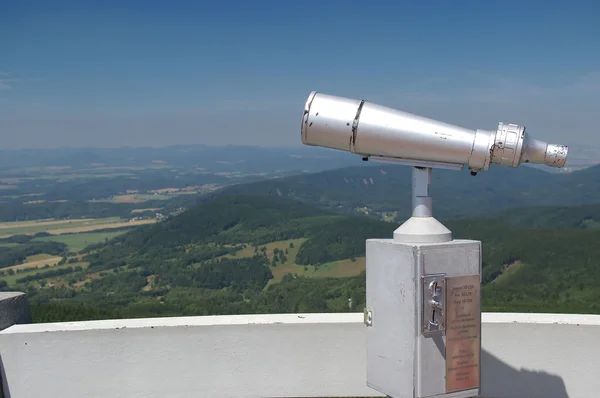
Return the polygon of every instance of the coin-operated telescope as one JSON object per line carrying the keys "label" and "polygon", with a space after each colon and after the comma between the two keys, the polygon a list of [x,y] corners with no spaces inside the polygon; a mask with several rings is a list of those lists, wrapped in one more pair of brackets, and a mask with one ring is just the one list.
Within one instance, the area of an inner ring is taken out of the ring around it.
{"label": "coin-operated telescope", "polygon": [[302,142],[307,145],[326,147],[358,154],[365,160],[390,161],[413,167],[412,195],[413,215],[394,231],[393,239],[368,239],[366,243],[366,273],[367,307],[364,312],[367,328],[367,386],[394,398],[461,398],[474,397],[480,394],[481,326],[481,241],[453,239],[451,231],[433,217],[430,187],[432,168],[461,170],[466,165],[474,175],[489,168],[491,163],[514,168],[525,162],[561,168],[566,164],[568,146],[551,144],[530,138],[524,126],[502,123],[494,130],[471,130],[364,101],[312,92],[305,104],[301,128]]}
{"label": "coin-operated telescope", "polygon": [[475,173],[481,170],[487,170],[492,163],[514,167],[522,163],[544,164],[553,167],[564,167],[567,155],[567,147],[563,145],[554,145],[533,139],[527,135],[525,127],[520,125],[500,123],[495,131],[471,130],[360,100],[356,100],[312,92],[307,100],[302,120],[302,142],[307,145],[326,147],[355,153],[365,157],[388,158],[421,164],[426,161],[433,165],[461,167],[466,164]]}

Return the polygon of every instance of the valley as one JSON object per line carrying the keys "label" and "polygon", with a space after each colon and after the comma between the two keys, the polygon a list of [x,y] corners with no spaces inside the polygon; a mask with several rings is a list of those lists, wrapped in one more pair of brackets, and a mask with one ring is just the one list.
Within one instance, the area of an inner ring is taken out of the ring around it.
{"label": "valley", "polygon": [[[398,224],[354,216],[344,216],[288,199],[263,197],[223,196],[211,199],[177,216],[93,243],[77,251],[65,250],[62,255],[40,260],[54,263],[40,267],[39,257],[28,257],[28,261],[36,261],[38,268],[9,267],[0,271],[5,287],[24,290],[30,295],[37,320],[84,319],[236,313],[293,312],[303,308],[309,311],[360,311],[364,303],[364,240],[373,237],[389,237]],[[493,222],[483,218],[449,220],[446,224],[458,238],[482,239],[484,251],[484,309],[490,311],[575,311],[585,313],[600,312],[594,300],[599,294],[593,283],[600,278],[597,260],[600,256],[600,230],[576,228],[516,227],[497,220]]]}
{"label": "valley", "polygon": [[[227,183],[210,182],[195,173],[180,180],[161,174],[178,168],[165,161],[148,168],[138,166],[111,166],[112,176],[103,175],[100,179],[69,169],[70,176],[55,177],[66,169],[27,170],[29,180],[5,176],[0,227],[0,290],[19,290],[28,293],[35,322],[163,316],[289,312],[330,312],[363,311],[365,289],[365,239],[387,238],[410,213],[410,168],[375,164],[321,170],[311,173],[289,171],[289,177],[280,171],[265,172],[259,180],[230,179]],[[460,238],[483,240],[483,302],[485,311],[556,312],[599,313],[597,283],[600,279],[600,168],[596,167],[556,175],[528,167],[517,170],[497,169],[474,177],[458,172],[434,171],[434,214]],[[214,171],[211,178],[222,178],[222,171]],[[197,190],[209,183],[212,189]],[[177,175],[185,175],[182,167]]]}

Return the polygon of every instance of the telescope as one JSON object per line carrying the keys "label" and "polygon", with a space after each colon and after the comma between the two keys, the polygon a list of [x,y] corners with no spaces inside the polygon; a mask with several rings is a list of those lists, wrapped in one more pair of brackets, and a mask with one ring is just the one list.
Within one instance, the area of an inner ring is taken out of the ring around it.
{"label": "telescope", "polygon": [[394,240],[415,243],[438,243],[452,240],[451,232],[432,216],[432,199],[429,193],[432,169],[437,168],[461,170],[466,164],[474,177],[480,171],[487,171],[492,163],[514,168],[523,163],[540,164],[561,169],[566,163],[568,147],[564,145],[549,144],[532,138],[527,134],[525,126],[500,122],[495,130],[472,130],[361,100],[351,99],[312,91],[306,101],[302,117],[301,132],[303,144],[346,151],[360,155],[365,161],[370,159],[413,166],[412,191],[412,217],[394,231]]}
{"label": "telescope", "polygon": [[495,130],[472,130],[368,102],[364,100],[359,100],[312,92],[307,99],[303,113],[301,131],[303,144],[341,150],[361,155],[365,161],[370,158],[374,160],[391,161],[417,166],[460,169],[467,165],[473,176],[480,171],[486,171],[492,163],[510,167],[517,167],[522,163],[540,164],[561,169],[566,163],[568,146],[551,144],[531,138],[526,132],[526,128],[521,125],[500,122]]}
{"label": "telescope", "polygon": [[453,239],[451,231],[433,217],[430,190],[432,168],[462,170],[466,164],[472,175],[488,170],[491,164],[516,168],[524,162],[558,168],[566,166],[568,146],[547,143],[527,136],[525,126],[500,122],[495,130],[469,129],[360,100],[312,92],[306,102],[302,116],[301,135],[303,144],[346,151],[360,155],[365,160],[389,161],[412,166],[412,216],[395,230],[392,239],[375,238],[366,240],[366,307],[364,311],[364,322],[367,327],[366,356],[367,386],[391,398],[470,398],[481,396],[481,319],[482,243],[476,240]]}

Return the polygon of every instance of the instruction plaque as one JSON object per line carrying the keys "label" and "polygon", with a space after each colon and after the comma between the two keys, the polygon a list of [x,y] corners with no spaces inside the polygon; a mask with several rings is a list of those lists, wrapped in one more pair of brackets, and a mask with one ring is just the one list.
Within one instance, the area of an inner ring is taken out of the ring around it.
{"label": "instruction plaque", "polygon": [[481,319],[481,306],[480,295],[481,287],[479,274],[456,277],[447,277],[446,288],[446,393],[478,388],[480,384]]}

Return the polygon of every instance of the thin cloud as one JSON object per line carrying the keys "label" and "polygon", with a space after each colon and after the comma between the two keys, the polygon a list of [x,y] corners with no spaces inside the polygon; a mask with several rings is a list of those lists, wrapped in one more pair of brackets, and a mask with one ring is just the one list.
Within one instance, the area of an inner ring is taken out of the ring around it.
{"label": "thin cloud", "polygon": [[7,83],[14,81],[14,79],[0,79],[0,90],[3,90],[12,88],[12,86]]}
{"label": "thin cloud", "polygon": [[[1,78],[0,79],[0,90],[2,90],[11,89],[12,87],[9,83],[15,81],[15,79]],[[9,74],[8,72],[0,71],[0,77],[5,76],[9,76]]]}

